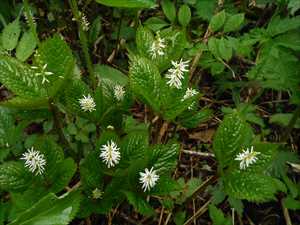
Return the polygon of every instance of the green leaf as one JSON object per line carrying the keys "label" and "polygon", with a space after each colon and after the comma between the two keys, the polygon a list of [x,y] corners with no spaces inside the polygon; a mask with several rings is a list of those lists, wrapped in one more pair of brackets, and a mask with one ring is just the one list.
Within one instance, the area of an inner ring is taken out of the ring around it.
{"label": "green leaf", "polygon": [[130,86],[133,92],[146,103],[152,107],[154,111],[159,112],[160,106],[159,95],[160,97],[160,83],[161,79],[160,74],[157,67],[152,64],[148,59],[140,57],[133,57],[135,58],[131,61],[129,73],[130,77]]}
{"label": "green leaf", "polygon": [[243,120],[240,117],[237,113],[233,113],[225,116],[223,121],[217,130],[214,138],[213,145],[213,149],[218,161],[223,168],[231,163],[234,159],[238,152],[245,147],[250,145],[254,135],[252,130],[250,126]]}
{"label": "green leaf", "polygon": [[8,110],[4,108],[0,107],[0,147],[3,147],[7,145],[5,144],[10,144],[10,134],[13,133],[14,127],[14,120],[9,110]]}
{"label": "green leaf", "polygon": [[241,26],[244,21],[244,13],[238,13],[240,14],[236,14],[229,17],[225,23],[224,28],[224,32],[230,32],[239,30]]}
{"label": "green leaf", "polygon": [[[48,137],[40,137],[35,141],[34,146],[35,150],[36,150],[44,154],[46,162],[47,162],[45,168],[45,176],[48,177],[52,177],[54,182],[55,180],[55,173],[57,176],[57,170],[60,166],[59,164],[64,161],[63,160],[64,158],[64,154],[63,150],[52,138]],[[70,168],[71,172],[74,168]]]}
{"label": "green leaf", "polygon": [[16,52],[16,57],[21,61],[26,61],[33,53],[36,47],[37,43],[34,34],[30,31],[28,31],[24,33],[17,47]]}
{"label": "green leaf", "polygon": [[273,178],[267,175],[253,173],[251,172],[246,172],[238,170],[228,174],[223,178],[224,182],[225,191],[231,196],[238,199],[244,199],[250,201],[259,202],[263,202],[275,199],[275,195],[277,191],[282,190],[281,185],[283,184],[278,180]]}
{"label": "green leaf", "polygon": [[209,26],[211,29],[211,30],[215,32],[221,29],[225,22],[226,16],[225,10],[221,10],[223,11],[217,13],[217,14],[213,16],[210,22]]}
{"label": "green leaf", "polygon": [[148,153],[149,155],[150,153],[150,164],[152,165],[159,175],[165,174],[169,174],[175,167],[176,166],[179,153],[180,146],[177,144],[167,144],[165,145],[157,145],[153,147],[152,148]]}
{"label": "green leaf", "polygon": [[11,51],[12,50],[17,46],[19,37],[21,32],[20,24],[19,22],[19,18],[16,19],[16,20],[4,27],[1,38],[3,47],[7,50]]}
{"label": "green leaf", "polygon": [[225,218],[225,217],[222,211],[215,206],[211,204],[209,206],[209,215],[213,222],[213,225],[229,225],[231,224],[231,220],[229,218]]}
{"label": "green leaf", "polygon": [[59,163],[58,163],[55,169],[56,170],[52,176],[49,178],[51,179],[53,183],[50,189],[51,192],[57,193],[65,188],[70,182],[76,171],[77,166],[76,165],[73,159],[69,158],[68,158]]}
{"label": "green leaf", "polygon": [[185,4],[181,6],[178,13],[178,20],[180,24],[184,27],[188,26],[189,22],[190,24],[191,18],[191,10],[189,6]]}
{"label": "green leaf", "polygon": [[175,21],[176,17],[176,9],[174,3],[173,3],[169,0],[163,0],[161,3],[162,8],[165,15],[169,21],[173,23]]}
{"label": "green leaf", "polygon": [[111,81],[120,85],[126,86],[128,82],[128,78],[125,74],[118,70],[114,68],[107,65],[104,65],[98,64],[96,65],[95,66],[95,72],[101,80],[102,79],[106,79],[111,80]]}
{"label": "green leaf", "polygon": [[[287,127],[293,115],[292,113],[277,113],[272,115],[271,116],[269,122],[272,123],[277,124],[282,126]],[[300,120],[299,117],[293,127],[299,129],[300,127]]]}
{"label": "green leaf", "polygon": [[142,214],[142,215],[149,216],[153,216],[155,213],[154,209],[150,206],[150,204],[143,199],[143,198],[132,192],[127,191],[125,192],[124,192],[130,204],[134,206],[135,210]]}
{"label": "green leaf", "polygon": [[290,14],[294,15],[296,11],[300,9],[300,1],[296,0],[289,0],[288,7],[289,11],[290,9]]}
{"label": "green leaf", "polygon": [[81,197],[79,191],[73,191],[62,196],[58,197],[51,193],[46,196],[39,201],[34,205],[19,216],[12,222],[8,225],[34,225],[38,224],[57,225],[66,225],[70,223],[75,216],[79,208]]}
{"label": "green leaf", "polygon": [[217,1],[207,0],[197,0],[196,7],[197,15],[203,19],[209,21],[212,17],[215,9],[217,5]]}
{"label": "green leaf", "polygon": [[104,5],[112,7],[118,7],[135,8],[150,8],[155,6],[155,2],[152,0],[127,0],[125,3],[124,0],[96,0],[96,2],[97,2]]}
{"label": "green leaf", "polygon": [[101,17],[99,16],[97,16],[93,21],[89,30],[88,36],[89,38],[89,42],[92,44],[94,44],[99,36],[102,28],[101,21]]}
{"label": "green leaf", "polygon": [[212,110],[208,109],[209,108],[205,108],[195,112],[188,111],[183,113],[179,116],[178,121],[181,125],[187,128],[194,128],[201,124],[202,123],[210,119],[211,118],[213,113]]}
{"label": "green leaf", "polygon": [[232,58],[233,52],[233,50],[230,44],[227,40],[222,37],[222,38],[217,41],[218,49],[219,53],[221,58],[227,61],[228,61]]}
{"label": "green leaf", "polygon": [[148,138],[148,133],[146,132],[132,132],[126,136],[122,141],[120,146],[121,150],[121,155],[122,155],[120,163],[125,162],[123,163],[128,163],[133,162],[141,158],[145,155],[145,150],[148,146],[149,141]]}
{"label": "green leaf", "polygon": [[268,24],[267,31],[269,35],[274,36],[284,33],[288,31],[296,29],[300,27],[300,16],[296,16],[296,17],[289,18],[289,17],[284,18],[276,17],[272,18],[271,22]]}
{"label": "green leaf", "polygon": [[256,61],[256,65],[249,71],[247,75],[249,79],[258,81],[262,87],[267,88],[272,88],[276,90],[298,90],[298,87],[300,80],[298,73],[300,69],[300,66],[298,62],[298,58],[288,49],[277,46],[277,42],[269,41],[264,45],[260,51],[260,55]]}
{"label": "green leaf", "polygon": [[283,205],[287,208],[293,210],[300,210],[300,201],[298,200],[293,199],[293,198],[289,196],[283,199]]}
{"label": "green leaf", "polygon": [[168,23],[164,20],[158,17],[151,17],[145,21],[144,24],[144,25],[150,29],[155,32],[169,25],[169,23]]}
{"label": "green leaf", "polygon": [[184,224],[186,217],[186,211],[179,211],[178,213],[177,211],[173,219],[173,220],[176,225],[180,225]]}
{"label": "green leaf", "polygon": [[99,155],[94,152],[93,152],[89,154],[80,162],[80,177],[84,188],[90,193],[96,188],[101,189],[101,188],[103,184],[103,172],[104,168],[102,163],[101,165]]}
{"label": "green leaf", "polygon": [[25,168],[23,162],[15,162],[11,161],[13,162],[6,162],[1,165],[0,166],[0,190],[15,191],[19,191],[23,190],[29,186],[31,182],[31,175]]}
{"label": "green leaf", "polygon": [[40,97],[46,97],[46,93],[45,89],[41,88],[41,83],[37,76],[35,76],[35,71],[32,70],[28,65],[24,64],[17,60],[11,57],[7,56],[0,56],[0,82],[4,84],[6,87],[12,91],[17,95],[21,96],[23,98],[28,98],[30,99]]}
{"label": "green leaf", "polygon": [[[35,59],[36,63],[42,66],[47,64],[47,71],[51,72],[54,74],[49,77],[49,81],[54,85],[61,84],[64,78],[69,78],[70,75],[73,75],[73,70],[75,61],[73,56],[72,51],[62,37],[57,34],[43,42],[39,48],[38,53]],[[56,81],[56,83],[52,83]]]}

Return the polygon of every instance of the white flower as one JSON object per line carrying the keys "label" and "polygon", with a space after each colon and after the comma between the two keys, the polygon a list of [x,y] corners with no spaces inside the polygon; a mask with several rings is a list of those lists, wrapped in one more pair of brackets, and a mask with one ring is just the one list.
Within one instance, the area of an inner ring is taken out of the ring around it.
{"label": "white flower", "polygon": [[84,31],[88,31],[90,26],[90,24],[85,14],[84,13],[80,13],[82,14],[81,19],[82,17],[82,26]]}
{"label": "white flower", "polygon": [[181,81],[184,77],[184,72],[185,72],[189,71],[185,68],[188,66],[189,61],[183,61],[182,58],[179,62],[173,61],[171,62],[173,66],[174,67],[169,69],[167,75],[166,73],[166,78],[170,79],[169,80],[167,83],[168,85],[172,87],[173,86],[177,88],[177,89],[181,89],[182,83]]}
{"label": "white flower", "polygon": [[108,141],[106,145],[102,145],[100,149],[101,151],[100,158],[107,164],[108,168],[113,167],[117,164],[119,163],[120,159],[120,150],[116,144],[116,143],[111,140],[110,142]]}
{"label": "white flower", "polygon": [[187,88],[187,89],[184,96],[183,95],[183,99],[180,101],[183,101],[198,94],[198,93],[195,89],[191,88]]}
{"label": "white flower", "polygon": [[152,59],[155,59],[159,54],[159,56],[163,56],[165,54],[164,51],[165,47],[166,49],[165,39],[161,38],[158,32],[157,34],[156,41],[155,39],[151,46],[149,50],[149,51],[151,55]]}
{"label": "white flower", "polygon": [[[181,100],[183,102],[185,100],[198,94],[198,93],[195,89],[189,88],[188,87],[185,93],[185,94]],[[195,102],[194,102],[187,108],[190,110],[192,109],[195,104]]]}
{"label": "white flower", "polygon": [[260,152],[253,151],[253,147],[252,145],[250,150],[248,147],[245,151],[244,149],[243,152],[238,154],[235,159],[236,160],[240,161],[240,169],[243,170],[245,169],[252,164],[256,162],[258,158],[256,156],[260,154]]}
{"label": "white flower", "polygon": [[92,195],[93,199],[101,199],[103,195],[104,192],[97,188],[96,188],[92,191]]}
{"label": "white flower", "polygon": [[79,103],[81,107],[81,109],[85,112],[89,111],[90,112],[94,111],[96,106],[96,105],[93,98],[92,98],[90,94],[86,95],[88,96],[83,95],[83,98],[79,99]]}
{"label": "white flower", "polygon": [[119,101],[122,101],[124,97],[125,93],[125,91],[123,87],[124,86],[119,85],[115,85],[114,90],[114,94],[115,98]]}
{"label": "white flower", "polygon": [[[42,84],[47,83],[49,83],[49,81],[47,77],[51,75],[53,75],[53,73],[46,70],[47,68],[47,64],[44,64],[41,70],[40,71],[35,73],[36,76],[41,76],[42,78]],[[37,70],[40,68],[35,66],[34,66],[30,67],[35,70]]]}
{"label": "white flower", "polygon": [[145,192],[155,186],[157,181],[158,181],[159,177],[159,175],[157,175],[155,170],[153,170],[153,167],[152,167],[149,172],[148,168],[145,169],[145,172],[140,172],[140,179],[139,179],[141,184],[144,191]]}
{"label": "white flower", "polygon": [[35,175],[40,175],[44,172],[46,163],[45,156],[38,151],[34,150],[33,146],[31,149],[27,149],[29,150],[21,155],[24,156],[19,159],[25,160],[25,167],[28,167],[30,172],[37,174]]}

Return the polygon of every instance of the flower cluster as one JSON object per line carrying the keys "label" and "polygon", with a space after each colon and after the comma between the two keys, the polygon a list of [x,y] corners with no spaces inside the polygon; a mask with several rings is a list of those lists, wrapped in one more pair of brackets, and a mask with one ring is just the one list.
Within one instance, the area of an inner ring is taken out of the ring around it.
{"label": "flower cluster", "polygon": [[184,73],[188,71],[187,69],[189,61],[183,61],[182,58],[179,62],[173,61],[171,62],[173,66],[173,68],[170,68],[167,73],[166,76],[166,78],[170,80],[167,81],[167,84],[171,87],[176,87],[177,89],[181,89],[182,85],[182,80],[184,77]]}
{"label": "flower cluster", "polygon": [[[189,98],[194,96],[198,94],[198,91],[194,90],[196,89],[191,88],[187,88],[186,92],[185,93],[185,94],[181,100],[182,101],[187,100]],[[190,110],[192,109],[195,104],[195,102],[194,102],[187,108]]]}
{"label": "flower cluster", "polygon": [[125,91],[123,86],[119,85],[115,85],[114,90],[114,94],[115,98],[119,101],[122,101],[124,99]]}
{"label": "flower cluster", "polygon": [[30,172],[35,173],[35,175],[40,175],[44,172],[46,163],[45,156],[38,151],[34,150],[33,146],[31,149],[27,149],[29,150],[21,155],[23,156],[19,159],[25,160],[25,167],[28,167]]}
{"label": "flower cluster", "polygon": [[92,98],[90,94],[86,95],[88,96],[83,95],[83,98],[79,99],[79,103],[81,108],[84,112],[91,112],[96,110],[96,105],[93,98]]}
{"label": "flower cluster", "polygon": [[159,34],[160,33],[157,33],[156,40],[154,40],[154,41],[150,47],[149,51],[152,58],[153,59],[157,58],[157,56],[163,56],[165,54],[164,49],[166,48],[165,39],[161,38]]}
{"label": "flower cluster", "polygon": [[108,140],[107,144],[101,146],[100,150],[101,150],[100,158],[107,164],[108,168],[113,167],[119,163],[121,155],[119,150],[120,150],[115,142],[111,140],[110,143]]}
{"label": "flower cluster", "polygon": [[255,163],[257,160],[258,159],[257,156],[258,154],[259,156],[260,152],[257,152],[253,150],[254,148],[252,145],[250,150],[248,147],[245,151],[244,149],[243,152],[238,154],[235,159],[236,160],[240,161],[240,169],[243,170],[250,166],[250,165]]}
{"label": "flower cluster", "polygon": [[149,171],[147,167],[144,172],[140,172],[140,179],[139,179],[141,184],[144,191],[145,192],[155,186],[157,181],[158,181],[159,177],[156,172],[153,168],[152,166],[150,170]]}

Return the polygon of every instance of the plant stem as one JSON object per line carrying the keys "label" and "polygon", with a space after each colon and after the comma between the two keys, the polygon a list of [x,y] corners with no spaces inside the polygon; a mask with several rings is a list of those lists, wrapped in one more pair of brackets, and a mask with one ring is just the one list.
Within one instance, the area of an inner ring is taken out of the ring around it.
{"label": "plant stem", "polygon": [[25,12],[29,25],[30,29],[34,36],[38,45],[40,44],[39,38],[36,30],[36,25],[33,18],[32,14],[30,10],[28,0],[23,0]]}
{"label": "plant stem", "polygon": [[87,69],[89,73],[90,83],[91,88],[94,89],[96,88],[96,78],[94,72],[92,61],[90,57],[88,43],[88,41],[86,33],[84,30],[83,26],[82,15],[78,8],[77,1],[78,0],[69,0],[69,3],[71,7],[72,13],[73,14],[76,21],[77,21],[79,33],[79,37],[81,46],[84,56],[86,64]]}
{"label": "plant stem", "polygon": [[56,131],[59,137],[59,141],[70,151],[71,156],[75,159],[77,154],[76,153],[72,148],[70,144],[66,138],[63,132],[63,128],[60,119],[59,121],[60,116],[58,110],[54,104],[54,103],[52,99],[49,99],[49,109],[53,116],[54,128]]}

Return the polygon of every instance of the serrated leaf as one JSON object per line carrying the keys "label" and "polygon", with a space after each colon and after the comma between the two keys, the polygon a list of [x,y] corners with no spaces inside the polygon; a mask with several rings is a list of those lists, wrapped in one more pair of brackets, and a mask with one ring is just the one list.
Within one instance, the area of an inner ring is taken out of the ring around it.
{"label": "serrated leaf", "polygon": [[225,10],[221,10],[223,11],[217,13],[217,14],[213,16],[210,22],[209,26],[211,29],[211,30],[215,32],[221,29],[225,22],[226,16]]}
{"label": "serrated leaf", "polygon": [[240,14],[236,14],[229,17],[225,23],[224,28],[224,32],[230,32],[239,30],[241,26],[244,21],[244,14],[242,13],[238,13]]}
{"label": "serrated leaf", "polygon": [[100,189],[102,187],[103,183],[102,178],[103,180],[103,174],[102,172],[104,168],[103,169],[103,164],[100,163],[100,160],[99,155],[93,152],[93,153],[88,154],[80,163],[80,175],[83,186],[90,193],[96,188]]}
{"label": "serrated leaf", "polygon": [[15,162],[11,161],[13,162],[6,162],[1,165],[0,166],[0,189],[10,191],[19,191],[23,190],[29,185],[31,181],[32,176],[31,178],[30,172],[29,174],[24,167],[24,164],[21,162]]}
{"label": "serrated leaf", "polygon": [[231,224],[231,220],[229,218],[225,218],[225,217],[222,211],[215,206],[211,204],[209,206],[209,215],[213,222],[213,225],[229,225]]}
{"label": "serrated leaf", "polygon": [[121,155],[122,155],[120,163],[125,162],[123,163],[128,163],[134,161],[143,157],[145,153],[145,150],[148,146],[149,141],[148,134],[147,132],[133,132],[129,134],[122,140],[120,147],[121,149]]}
{"label": "serrated leaf", "polygon": [[160,74],[157,67],[152,64],[148,59],[140,57],[136,57],[131,61],[129,73],[130,77],[130,86],[133,92],[144,101],[153,108],[154,111],[159,112],[160,106],[159,95],[160,97],[160,83],[161,79]]}
{"label": "serrated leaf", "polygon": [[195,112],[193,111],[189,111],[185,112],[180,115],[179,114],[178,122],[183,126],[187,128],[194,128],[211,118],[213,113],[212,110],[208,109],[209,108],[205,108]]}
{"label": "serrated leaf", "polygon": [[289,18],[289,17],[284,18],[276,17],[272,18],[271,22],[268,24],[267,31],[269,35],[274,36],[287,32],[287,31],[296,29],[300,27],[300,16],[296,16],[296,17]]}
{"label": "serrated leaf", "polygon": [[170,22],[174,22],[176,18],[176,9],[174,3],[173,3],[169,0],[163,0],[161,3],[162,8],[165,15]]}
{"label": "serrated leaf", "polygon": [[159,175],[165,174],[169,174],[175,167],[176,166],[179,152],[179,145],[177,144],[167,144],[165,145],[157,145],[153,147],[149,153],[150,155],[150,164],[152,165]]}
{"label": "serrated leaf", "polygon": [[40,137],[42,138],[38,138],[34,144],[34,148],[41,153],[44,154],[46,162],[45,171],[45,176],[49,177],[53,176],[56,172],[57,170],[57,166],[63,161],[64,157],[64,153],[62,148],[57,144],[56,144],[54,140],[48,137]]}
{"label": "serrated leaf", "polygon": [[52,179],[52,184],[50,190],[52,192],[57,193],[62,190],[68,185],[75,173],[77,167],[73,159],[69,158],[66,159],[62,161],[63,162],[58,163],[53,174],[50,178],[51,181]]}
{"label": "serrated leaf", "polygon": [[223,168],[231,163],[234,159],[238,152],[245,147],[250,145],[251,142],[254,135],[252,130],[250,126],[242,119],[240,117],[237,113],[232,113],[234,114],[226,115],[223,121],[217,130],[213,143],[213,149],[218,161]]}
{"label": "serrated leaf", "polygon": [[95,71],[101,80],[102,79],[108,79],[115,83],[119,84],[120,85],[126,86],[128,82],[128,77],[120,71],[114,68],[107,65],[102,65],[99,64],[95,65]]}
{"label": "serrated leaf", "polygon": [[17,60],[11,57],[7,56],[0,56],[0,80],[6,87],[12,91],[17,95],[21,96],[23,98],[33,98],[46,97],[46,91],[42,88],[41,83],[35,73],[28,65],[24,64]]}
{"label": "serrated leaf", "polygon": [[37,44],[36,39],[34,35],[31,31],[28,31],[24,33],[17,47],[16,52],[16,57],[21,61],[26,61],[33,53],[35,49]]}
{"label": "serrated leaf", "polygon": [[134,206],[135,210],[142,214],[142,215],[149,216],[153,216],[155,213],[154,209],[152,208],[150,204],[143,199],[143,198],[132,192],[127,191],[125,192],[124,192],[130,204]]}
{"label": "serrated leaf", "polygon": [[185,4],[183,5],[179,8],[178,16],[178,20],[180,24],[184,27],[188,26],[189,22],[190,24],[191,18],[191,10],[189,6]]}
{"label": "serrated leaf", "polygon": [[201,18],[205,20],[209,21],[213,15],[215,9],[217,5],[217,3],[216,1],[208,0],[197,0],[196,6],[197,15]]}
{"label": "serrated leaf", "polygon": [[53,96],[63,85],[67,85],[69,83],[68,79],[72,79],[74,69],[75,61],[72,52],[70,48],[60,35],[54,35],[54,36],[45,40],[40,46],[38,50],[38,54],[36,54],[35,61],[39,66],[43,66],[47,64],[46,70],[53,73],[52,75],[47,77],[51,85],[50,91]]}
{"label": "serrated leaf", "polygon": [[39,201],[34,205],[23,213],[16,219],[8,225],[34,225],[38,224],[53,225],[65,225],[69,224],[76,214],[79,208],[81,197],[79,191],[74,191],[65,195],[58,197],[51,193],[46,196]]}
{"label": "serrated leaf", "polygon": [[107,6],[116,7],[136,8],[150,8],[155,6],[155,2],[152,0],[127,0],[125,3],[124,0],[96,0],[97,3],[103,4]]}
{"label": "serrated leaf", "polygon": [[253,173],[251,172],[244,172],[238,170],[228,174],[224,178],[224,183],[225,191],[231,196],[238,199],[244,199],[250,201],[259,202],[263,202],[275,199],[275,195],[277,191],[282,189],[278,186],[279,181],[267,175]]}
{"label": "serrated leaf", "polygon": [[16,20],[9,24],[3,29],[1,38],[3,47],[7,50],[11,51],[12,50],[17,46],[19,37],[21,32],[20,24],[19,22],[19,18],[16,19]]}
{"label": "serrated leaf", "polygon": [[101,17],[99,16],[97,16],[92,23],[90,29],[89,28],[89,33],[88,38],[89,36],[89,42],[93,45],[99,36],[102,28]]}
{"label": "serrated leaf", "polygon": [[3,147],[8,143],[8,145],[10,141],[9,140],[10,133],[12,133],[14,126],[14,120],[11,114],[7,109],[0,107],[0,146]]}

